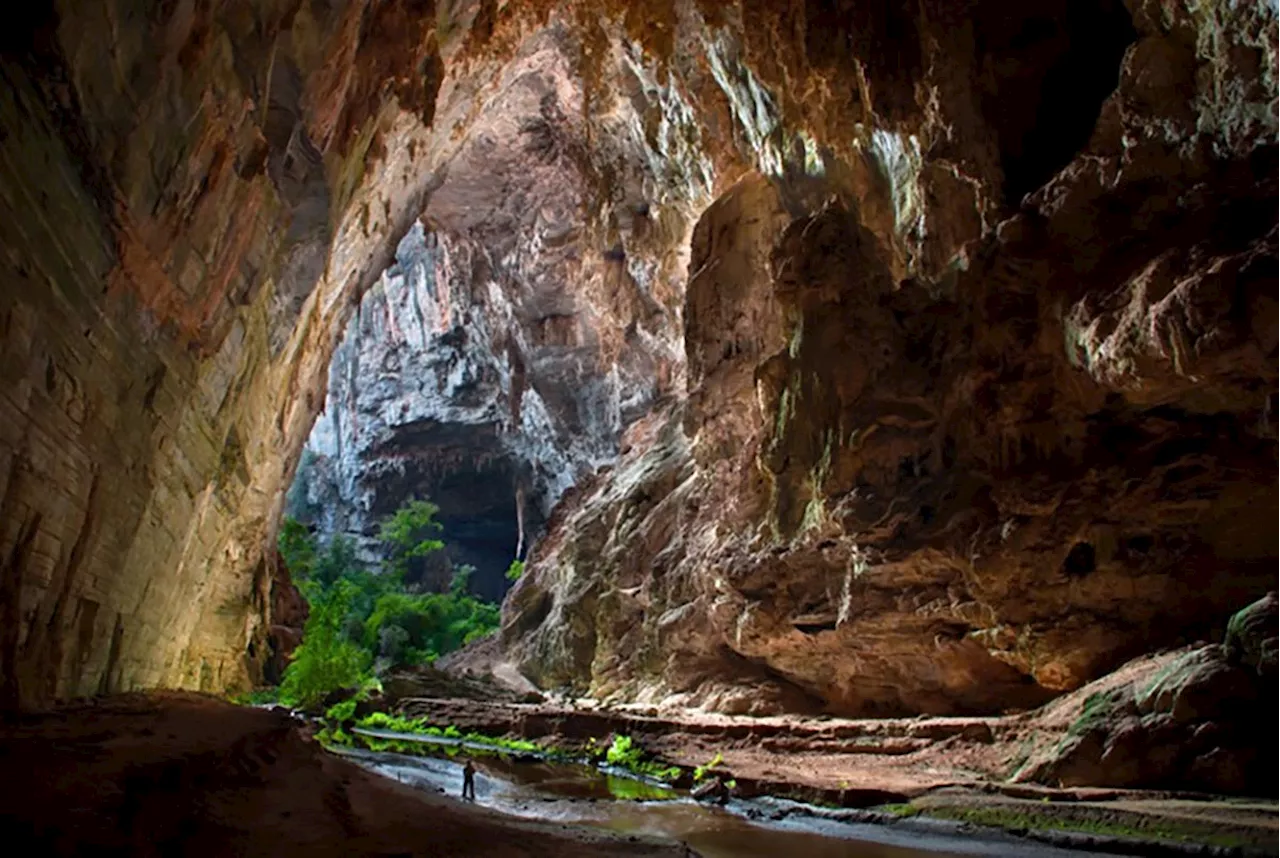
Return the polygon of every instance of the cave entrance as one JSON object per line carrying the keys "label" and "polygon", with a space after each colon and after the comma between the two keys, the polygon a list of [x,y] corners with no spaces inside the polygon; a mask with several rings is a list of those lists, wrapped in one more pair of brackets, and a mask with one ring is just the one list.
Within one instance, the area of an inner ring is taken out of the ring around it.
{"label": "cave entrance", "polygon": [[544,526],[546,505],[554,500],[538,480],[538,441],[522,437],[511,422],[509,401],[519,379],[506,350],[494,347],[487,327],[466,312],[455,320],[442,304],[450,290],[441,272],[447,252],[441,239],[418,224],[401,240],[395,263],[363,298],[332,358],[326,403],[309,436],[286,504],[286,514],[309,526],[323,542],[340,536],[352,541],[357,557],[368,564],[385,561],[388,549],[380,531],[386,522],[414,498],[435,504],[442,550],[410,562],[406,584],[425,591],[446,592],[457,569],[471,567],[467,590],[487,602],[500,603],[511,583],[506,574],[513,561],[520,559]]}

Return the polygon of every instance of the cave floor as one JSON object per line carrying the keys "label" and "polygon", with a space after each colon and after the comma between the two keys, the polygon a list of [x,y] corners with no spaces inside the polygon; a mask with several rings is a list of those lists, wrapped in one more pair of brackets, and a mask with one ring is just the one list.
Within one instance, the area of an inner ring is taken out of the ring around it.
{"label": "cave floor", "polygon": [[1238,798],[1170,791],[1083,787],[1054,788],[1018,781],[1017,773],[1035,753],[1058,743],[1066,734],[1086,697],[1120,686],[1161,667],[1177,652],[1136,661],[1034,712],[1001,716],[858,719],[790,715],[761,717],[734,716],[647,706],[606,707],[587,700],[529,703],[473,698],[474,675],[464,687],[434,676],[422,685],[423,697],[400,699],[394,707],[403,714],[493,735],[516,735],[564,747],[618,733],[632,736],[643,748],[670,763],[692,768],[718,759],[717,774],[737,781],[739,794],[786,796],[830,807],[860,809],[894,804],[896,812],[991,824],[1005,829],[1086,832],[1077,845],[1088,849],[1099,833],[1196,844],[1239,845],[1246,854],[1277,855],[1277,801],[1273,798]]}
{"label": "cave floor", "polygon": [[[396,783],[324,751],[298,722],[282,712],[243,707],[195,694],[155,693],[121,696],[12,718],[0,725],[0,772],[11,787],[0,807],[0,837],[46,855],[479,855],[501,856],[676,855],[672,842],[512,817]],[[1277,822],[1275,801],[1207,800],[1174,794],[1115,790],[1057,790],[996,782],[987,767],[1008,757],[1019,733],[1005,731],[997,719],[924,718],[861,722],[834,719],[746,718],[689,714],[680,718],[645,710],[614,711],[456,699],[404,700],[407,709],[472,729],[535,735],[568,743],[610,731],[625,732],[674,763],[704,764],[716,754],[746,794],[779,794],[851,809],[911,800],[912,812],[967,822],[975,812],[1003,827],[1032,828],[1036,820],[1055,819],[1092,834],[1055,836],[1051,843],[1089,849],[1107,839],[1107,829],[1126,828],[1159,839],[1171,830],[1193,833],[1191,841],[1240,843],[1246,855],[1276,854]]]}
{"label": "cave floor", "polygon": [[193,694],[124,695],[48,713],[20,716],[0,725],[0,771],[8,788],[0,810],[0,843],[25,845],[27,854],[168,856],[399,855],[418,854],[508,856],[658,856],[678,853],[669,843],[547,823],[518,820],[413,789],[369,772],[326,752],[284,713],[238,706]]}

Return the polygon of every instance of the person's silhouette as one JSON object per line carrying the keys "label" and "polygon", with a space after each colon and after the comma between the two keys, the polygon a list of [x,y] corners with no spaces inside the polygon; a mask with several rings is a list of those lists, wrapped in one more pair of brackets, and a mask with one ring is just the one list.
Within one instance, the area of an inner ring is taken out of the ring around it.
{"label": "person's silhouette", "polygon": [[467,759],[463,768],[463,776],[462,797],[466,800],[475,801],[475,768],[471,760]]}

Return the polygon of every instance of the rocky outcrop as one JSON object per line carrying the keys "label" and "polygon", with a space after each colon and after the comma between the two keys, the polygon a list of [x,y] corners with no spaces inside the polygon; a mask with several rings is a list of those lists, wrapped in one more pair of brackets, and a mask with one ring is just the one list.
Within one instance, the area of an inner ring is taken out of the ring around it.
{"label": "rocky outcrop", "polygon": [[[1269,6],[1194,7],[1172,0],[957,4],[616,2],[299,3],[100,5],[90,12],[37,3],[6,28],[0,134],[0,331],[0,669],[6,706],[154,685],[219,690],[260,680],[272,621],[265,552],[344,329],[370,333],[347,354],[357,361],[352,456],[415,489],[442,474],[482,474],[463,513],[481,520],[520,484],[537,511],[564,497],[506,611],[504,641],[530,677],[610,694],[739,710],[824,708],[847,712],[962,711],[1029,705],[1100,673],[1129,654],[1207,629],[1270,586],[1275,559],[1275,11]],[[390,492],[356,484],[342,489],[367,518]],[[399,241],[420,221],[423,246],[392,270]]]}
{"label": "rocky outcrop", "polygon": [[1089,785],[1134,788],[1176,788],[1216,793],[1275,795],[1275,779],[1277,700],[1275,674],[1276,602],[1274,593],[1237,614],[1238,620],[1249,620],[1257,640],[1271,640],[1270,659],[1242,666],[1235,657],[1237,636],[1229,633],[1226,645],[1205,645],[1182,654],[1157,673],[1091,696],[1061,742],[1024,766],[1018,779],[1067,786]]}
{"label": "rocky outcrop", "polygon": [[[504,639],[522,668],[537,681],[603,696],[742,712],[814,707],[854,715],[993,711],[1026,707],[1082,684],[1135,653],[1219,630],[1230,609],[1271,587],[1275,558],[1275,88],[1258,67],[1276,51],[1260,17],[1230,20],[1150,3],[1097,22],[1089,38],[1118,48],[1115,92],[1101,90],[1095,114],[1075,102],[1052,122],[1084,122],[1083,150],[1055,165],[1031,142],[1048,126],[1001,126],[970,136],[968,125],[992,103],[972,96],[933,102],[930,87],[916,83],[915,136],[880,137],[891,170],[869,186],[828,166],[824,176],[749,177],[715,201],[695,229],[686,302],[688,404],[634,445],[612,473],[568,504],[504,608]],[[982,43],[1046,82],[1079,66],[1073,11],[1024,21],[1019,35]],[[1001,151],[1001,168],[970,158],[968,218],[953,216],[954,193],[919,187],[952,144],[981,137],[997,147],[1017,137],[1027,149]],[[946,52],[949,80],[998,90],[1003,80],[980,52]],[[922,45],[948,39],[920,19]],[[902,233],[905,212],[930,225]]]}
{"label": "rocky outcrop", "polygon": [[302,642],[303,632],[309,613],[309,606],[299,590],[293,583],[283,556],[276,550],[265,554],[263,562],[271,561],[271,625],[267,639],[268,653],[263,665],[263,681],[270,685],[279,685],[293,653]]}

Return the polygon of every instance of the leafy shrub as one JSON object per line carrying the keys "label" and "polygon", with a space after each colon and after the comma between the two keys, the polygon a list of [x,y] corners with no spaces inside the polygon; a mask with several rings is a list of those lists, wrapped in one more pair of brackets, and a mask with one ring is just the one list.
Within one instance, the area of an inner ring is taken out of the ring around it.
{"label": "leafy shrub", "polygon": [[347,581],[340,581],[327,590],[312,589],[311,611],[304,628],[303,639],[285,673],[280,689],[280,700],[288,705],[312,707],[333,689],[359,685],[366,679],[370,660],[369,653],[342,634],[342,626],[352,599],[354,589]]}
{"label": "leafy shrub", "polygon": [[516,558],[511,563],[505,573],[506,579],[513,582],[518,581],[524,573],[525,567],[525,562]]}
{"label": "leafy shrub", "polygon": [[[397,663],[423,663],[409,661],[409,654],[422,654],[429,660],[458,648],[497,629],[500,617],[499,607],[462,594],[414,594],[395,592],[381,595],[364,626],[363,642],[368,647],[379,646],[381,630],[387,626],[400,627],[407,635]],[[381,651],[382,656],[394,659],[395,653]]]}
{"label": "leafy shrub", "polygon": [[723,757],[721,753],[717,752],[713,758],[706,764],[695,768],[693,778],[695,782],[700,782],[705,778],[708,772],[723,762]]}
{"label": "leafy shrub", "polygon": [[643,750],[627,735],[615,734],[611,745],[605,755],[606,762],[611,765],[626,769],[638,774],[665,781],[671,781],[680,777],[682,771],[676,766],[664,766],[658,762],[646,760]]}
{"label": "leafy shrub", "polygon": [[339,535],[320,546],[306,526],[288,517],[282,524],[278,545],[301,592],[312,608],[301,643],[287,669],[280,690],[281,702],[310,708],[334,689],[359,685],[370,678],[371,664],[379,668],[426,663],[498,628],[499,608],[466,593],[473,567],[459,566],[448,593],[410,593],[402,583],[410,561],[439,550],[444,544],[433,536],[441,529],[435,519],[436,505],[415,498],[383,523],[381,533],[391,558],[380,573],[362,566],[353,541]]}
{"label": "leafy shrub", "polygon": [[631,737],[620,734],[616,734],[611,745],[606,754],[606,759],[609,764],[626,768],[630,768],[641,761],[642,753],[641,749],[635,746]]}
{"label": "leafy shrub", "polygon": [[330,720],[336,722],[343,722],[352,718],[359,701],[354,697],[330,707],[326,712],[325,717]]}

